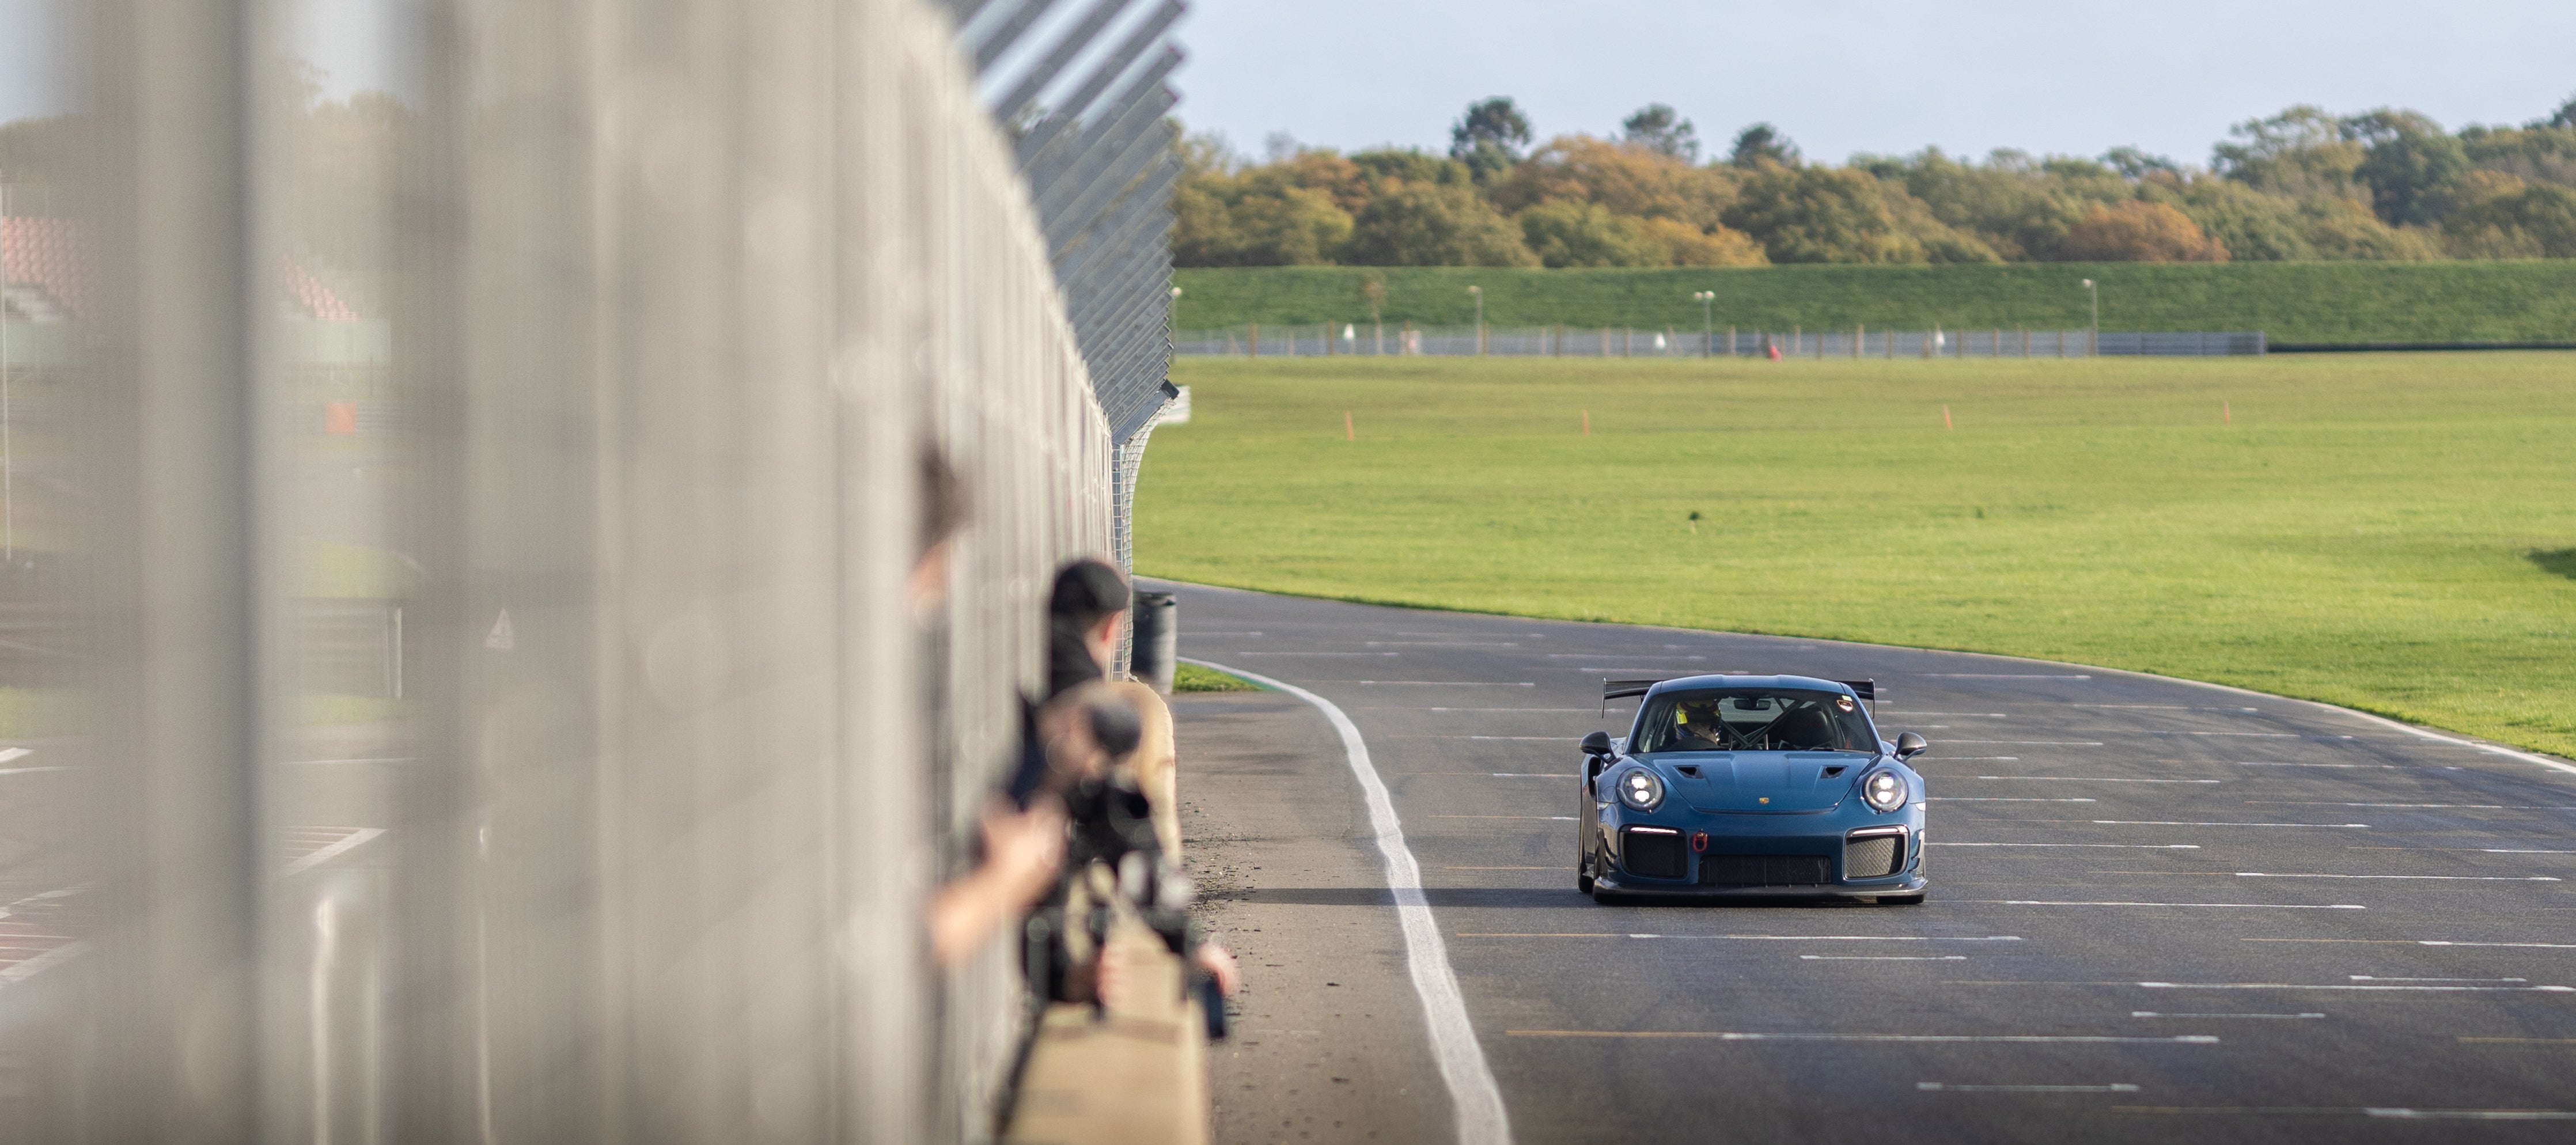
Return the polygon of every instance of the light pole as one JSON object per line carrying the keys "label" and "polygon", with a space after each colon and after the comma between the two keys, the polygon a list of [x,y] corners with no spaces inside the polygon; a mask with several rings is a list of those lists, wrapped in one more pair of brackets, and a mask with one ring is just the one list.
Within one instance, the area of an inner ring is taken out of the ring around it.
{"label": "light pole", "polygon": [[1485,356],[1487,349],[1487,343],[1482,308],[1482,294],[1480,285],[1471,285],[1466,290],[1474,297],[1475,309],[1475,321],[1477,352],[1478,356]]}
{"label": "light pole", "polygon": [[1693,299],[1703,302],[1704,320],[1704,336],[1703,357],[1714,357],[1713,336],[1713,300],[1715,295],[1713,291],[1700,291],[1693,294]]}
{"label": "light pole", "polygon": [[2090,301],[2091,318],[2088,333],[2088,356],[2098,357],[2099,314],[2098,286],[2093,279],[2082,279],[2082,285],[2087,288]]}

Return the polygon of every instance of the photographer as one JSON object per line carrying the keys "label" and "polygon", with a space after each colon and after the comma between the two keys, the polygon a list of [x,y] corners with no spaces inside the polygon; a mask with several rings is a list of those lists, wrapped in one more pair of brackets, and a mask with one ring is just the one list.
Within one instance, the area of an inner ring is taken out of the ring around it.
{"label": "photographer", "polygon": [[[1131,596],[1123,576],[1101,561],[1073,561],[1058,574],[1050,599],[1050,700],[1032,716],[1032,748],[1015,789],[1026,797],[1052,793],[1064,801],[1072,827],[1063,877],[1054,895],[1028,921],[1030,984],[1050,997],[1124,1009],[1127,983],[1138,976],[1133,950],[1108,941],[1118,919],[1132,919],[1151,929],[1172,953],[1186,958],[1202,988],[1230,997],[1239,987],[1238,966],[1223,946],[1198,934],[1187,913],[1194,891],[1179,867],[1169,712],[1149,687],[1107,680]],[[1204,997],[1213,1026],[1221,1012],[1221,998]]]}

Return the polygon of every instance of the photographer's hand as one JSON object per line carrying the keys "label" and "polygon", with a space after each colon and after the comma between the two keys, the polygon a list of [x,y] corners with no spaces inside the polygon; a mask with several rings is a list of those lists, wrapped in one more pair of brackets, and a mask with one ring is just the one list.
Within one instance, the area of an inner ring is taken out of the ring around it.
{"label": "photographer's hand", "polygon": [[1212,939],[1199,944],[1193,952],[1192,962],[1215,978],[1221,993],[1227,997],[1234,997],[1241,988],[1241,976],[1238,961],[1223,945]]}
{"label": "photographer's hand", "polygon": [[934,962],[945,970],[956,966],[1011,920],[1023,914],[1051,889],[1065,852],[1067,819],[1058,800],[1042,796],[1025,811],[1015,813],[999,801],[987,807],[982,817],[984,859],[976,870],[938,890],[930,904],[928,925]]}

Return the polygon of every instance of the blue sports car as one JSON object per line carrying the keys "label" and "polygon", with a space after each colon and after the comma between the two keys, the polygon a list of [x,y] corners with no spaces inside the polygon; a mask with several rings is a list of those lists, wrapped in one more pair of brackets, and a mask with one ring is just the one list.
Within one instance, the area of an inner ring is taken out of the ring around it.
{"label": "blue sports car", "polygon": [[1787,676],[1708,675],[1661,681],[1606,681],[1604,699],[1642,697],[1628,736],[1617,740],[1598,730],[1584,739],[1578,814],[1578,887],[1602,902],[1633,897],[1744,898],[1842,897],[1871,899],[1883,904],[1919,904],[1923,899],[1924,780],[1907,762],[1929,746],[1911,731],[1891,743],[1880,740],[1864,701],[1875,701],[1874,684]]}

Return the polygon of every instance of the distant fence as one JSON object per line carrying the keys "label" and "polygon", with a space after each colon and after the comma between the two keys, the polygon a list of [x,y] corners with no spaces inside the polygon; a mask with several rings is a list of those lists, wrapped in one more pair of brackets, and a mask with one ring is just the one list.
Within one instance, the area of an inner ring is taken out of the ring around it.
{"label": "distant fence", "polygon": [[1174,353],[1186,356],[1297,356],[1364,355],[1624,357],[1766,357],[1776,348],[1782,357],[1851,358],[2181,356],[2260,355],[2268,351],[2264,332],[2128,332],[2049,329],[1874,331],[1863,328],[1828,331],[1767,331],[1565,327],[1409,327],[1250,324],[1238,328],[1175,332]]}

